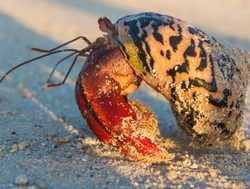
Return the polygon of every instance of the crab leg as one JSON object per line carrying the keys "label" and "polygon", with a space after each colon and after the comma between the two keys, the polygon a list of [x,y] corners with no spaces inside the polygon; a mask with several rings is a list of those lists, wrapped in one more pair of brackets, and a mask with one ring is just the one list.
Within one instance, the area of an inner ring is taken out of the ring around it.
{"label": "crab leg", "polygon": [[128,101],[126,95],[134,91],[140,83],[140,79],[135,75],[123,57],[119,49],[117,48],[113,48],[111,49],[103,49],[93,53],[86,61],[77,81],[75,90],[76,98],[80,111],[90,127],[99,139],[105,143],[116,147],[120,149],[122,153],[134,159],[138,159],[139,156],[155,156],[163,157],[166,155],[164,150],[159,147],[146,136],[139,132],[137,128],[140,121],[137,115],[142,113],[138,109],[136,113]]}

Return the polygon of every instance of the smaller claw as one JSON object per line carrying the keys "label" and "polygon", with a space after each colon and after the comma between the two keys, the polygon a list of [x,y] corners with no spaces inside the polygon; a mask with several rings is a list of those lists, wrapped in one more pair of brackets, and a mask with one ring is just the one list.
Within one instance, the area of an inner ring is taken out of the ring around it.
{"label": "smaller claw", "polygon": [[127,136],[126,143],[127,141],[128,146],[132,147],[136,146],[136,151],[140,153],[134,153],[137,155],[136,159],[147,160],[145,161],[150,160],[151,162],[152,158],[150,157],[155,157],[152,159],[156,160],[156,157],[161,160],[165,159],[165,160],[170,158],[169,154],[162,148],[158,146],[155,142],[155,141],[160,133],[158,126],[158,122],[156,117],[154,115],[149,109],[149,108],[144,105],[138,101],[129,101],[129,103],[135,113],[136,113],[137,119],[135,126],[134,132]]}

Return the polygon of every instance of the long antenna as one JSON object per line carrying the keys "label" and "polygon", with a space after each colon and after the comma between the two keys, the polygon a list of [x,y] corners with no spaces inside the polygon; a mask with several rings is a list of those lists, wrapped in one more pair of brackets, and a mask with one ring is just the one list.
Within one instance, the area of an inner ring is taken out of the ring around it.
{"label": "long antenna", "polygon": [[65,57],[64,57],[57,62],[52,69],[52,71],[51,71],[49,76],[47,80],[47,83],[50,83],[51,79],[51,78],[53,75],[56,69],[59,65],[61,63],[72,56],[76,54],[78,52],[74,52],[70,54]]}
{"label": "long antenna", "polygon": [[[57,67],[64,61],[69,58],[78,53],[78,55],[80,55],[78,52],[74,52],[64,57],[57,62],[52,69],[52,71],[51,71],[49,76],[47,80],[47,84],[50,83],[51,83],[51,79]],[[80,56],[85,56],[86,57],[90,55],[88,54],[84,53],[86,54],[81,54],[82,55]]]}
{"label": "long antenna", "polygon": [[27,61],[21,63],[12,68],[3,75],[0,80],[0,83],[4,80],[7,75],[16,69],[24,65],[32,62],[37,60],[48,56],[54,54],[62,52],[70,51],[72,52],[76,52],[80,53],[80,51],[73,49],[61,49],[63,50],[59,50],[51,52],[45,54],[34,58]]}
{"label": "long antenna", "polygon": [[[39,48],[32,48],[33,51],[36,51],[40,53],[46,53],[42,55],[31,59],[21,63],[15,66],[5,73],[0,79],[0,83],[4,80],[6,76],[16,69],[24,65],[32,62],[45,57],[49,56],[53,54],[64,52],[73,52],[58,61],[53,68],[46,83],[47,87],[55,87],[64,84],[77,60],[79,56],[89,57],[89,53],[90,53],[99,49],[107,46],[107,40],[105,37],[101,37],[97,38],[92,44],[86,37],[82,36],[79,36],[75,38],[56,47],[48,50]],[[57,67],[64,61],[74,55],[76,55],[74,60],[64,78],[62,82],[60,83],[51,83],[50,80],[54,73]],[[78,40],[81,39],[86,42],[89,45],[81,50],[71,49],[60,49],[63,47]]]}
{"label": "long antenna", "polygon": [[62,82],[58,83],[47,83],[45,87],[45,88],[52,87],[57,87],[64,84],[66,80],[68,77],[68,76],[70,73],[75,64],[77,59],[78,59],[79,55],[80,54],[76,55],[76,56],[73,61],[71,65],[64,78]]}
{"label": "long antenna", "polygon": [[86,37],[82,36],[79,36],[75,38],[60,45],[54,48],[48,50],[37,48],[32,48],[33,51],[41,52],[42,53],[46,53],[54,51],[62,47],[74,42],[75,41],[79,40],[80,39],[84,40],[88,45],[91,45],[91,41],[89,41]]}

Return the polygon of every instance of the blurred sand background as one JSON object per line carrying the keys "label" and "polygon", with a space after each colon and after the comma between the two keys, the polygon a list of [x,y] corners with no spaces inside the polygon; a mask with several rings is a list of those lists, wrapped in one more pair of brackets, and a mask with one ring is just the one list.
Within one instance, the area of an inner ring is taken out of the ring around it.
{"label": "blurred sand background", "polygon": [[[148,104],[158,117],[162,136],[166,138],[165,145],[175,157],[172,161],[162,164],[148,164],[130,161],[123,158],[114,150],[106,149],[96,138],[85,123],[77,108],[74,97],[74,85],[77,74],[82,65],[83,59],[79,61],[68,81],[63,87],[52,89],[46,92],[42,91],[42,87],[46,80],[54,63],[62,56],[56,55],[14,71],[0,87],[0,188],[126,188],[250,188],[250,157],[248,152],[229,148],[217,149],[194,149],[188,145],[188,140],[177,127],[168,103],[158,94],[144,85],[132,96]],[[93,40],[98,36],[102,35],[98,29],[97,21],[99,17],[105,16],[115,21],[119,18],[128,14],[149,11],[157,12],[174,16],[190,23],[215,36],[225,43],[234,45],[250,51],[250,0],[212,0],[208,1],[192,0],[177,0],[173,1],[167,0],[141,1],[89,0],[0,0],[0,76],[17,63],[38,55],[30,51],[30,47],[51,48],[80,35],[84,35]],[[245,141],[249,141],[250,131],[250,91],[248,90],[243,130],[246,136]],[[64,63],[54,77],[58,80],[62,79],[67,69],[69,64]],[[80,42],[71,46],[81,48],[84,42]],[[82,137],[82,143],[78,138]]]}

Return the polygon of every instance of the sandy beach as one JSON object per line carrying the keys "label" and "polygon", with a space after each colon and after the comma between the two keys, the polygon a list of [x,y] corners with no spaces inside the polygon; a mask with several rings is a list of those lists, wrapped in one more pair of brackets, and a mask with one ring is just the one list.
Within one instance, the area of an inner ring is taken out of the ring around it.
{"label": "sandy beach", "polygon": [[[244,135],[243,141],[246,149],[239,150],[228,147],[216,149],[203,149],[190,147],[188,137],[177,127],[176,122],[168,102],[144,83],[137,92],[131,95],[130,99],[138,99],[149,106],[156,115],[158,119],[161,135],[165,140],[161,143],[175,158],[165,163],[147,163],[131,161],[123,157],[114,149],[108,148],[98,141],[81,116],[75,101],[74,92],[75,81],[85,59],[79,59],[69,78],[64,86],[43,91],[42,87],[46,81],[54,64],[62,56],[56,55],[23,67],[12,73],[0,86],[0,188],[63,188],[224,188],[250,188],[250,89],[247,93],[244,123],[241,129]],[[250,51],[250,0],[212,0],[208,1],[190,0],[186,1],[178,0],[173,1],[167,0],[163,1],[159,0],[137,2],[130,0],[125,1],[105,0],[36,0],[0,0],[0,76],[15,65],[38,55],[29,49],[33,47],[49,49],[78,36],[83,35],[93,40],[102,35],[98,28],[97,19],[105,15],[114,22],[119,18],[129,14],[151,11],[169,15],[182,19],[212,35],[227,45],[234,46]],[[61,65],[55,75],[55,80],[62,80],[69,66],[70,61]],[[74,48],[83,48],[84,42],[80,41],[70,46]]]}

